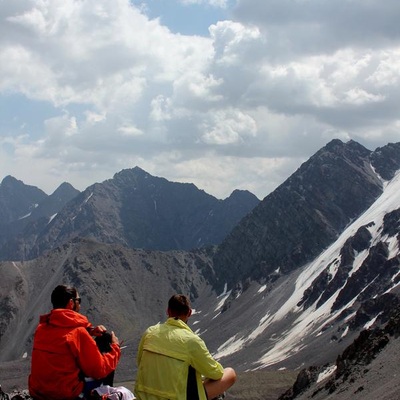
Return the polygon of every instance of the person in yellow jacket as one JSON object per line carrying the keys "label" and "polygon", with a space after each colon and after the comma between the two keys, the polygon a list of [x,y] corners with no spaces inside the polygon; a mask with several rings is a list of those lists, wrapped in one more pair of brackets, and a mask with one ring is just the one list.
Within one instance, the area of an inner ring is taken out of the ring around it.
{"label": "person in yellow jacket", "polygon": [[139,344],[137,356],[138,369],[135,387],[135,394],[138,400],[158,400],[162,399],[179,400],[202,400],[213,399],[222,394],[236,382],[236,374],[233,368],[225,368],[211,356],[203,340],[189,328],[187,322],[192,313],[189,299],[185,295],[176,294],[169,299],[167,312],[168,316],[167,322],[149,327],[143,335]]}

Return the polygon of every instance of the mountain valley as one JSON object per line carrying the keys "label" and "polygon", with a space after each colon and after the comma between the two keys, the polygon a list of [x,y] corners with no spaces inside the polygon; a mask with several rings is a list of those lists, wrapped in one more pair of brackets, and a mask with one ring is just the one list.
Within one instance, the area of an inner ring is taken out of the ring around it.
{"label": "mountain valley", "polygon": [[[147,326],[165,320],[166,300],[176,291],[189,294],[195,311],[188,324],[203,338],[214,355],[225,365],[233,366],[242,376],[252,373],[261,381],[280,371],[291,377],[282,384],[282,393],[290,386],[299,372],[308,377],[296,397],[289,393],[287,398],[331,398],[321,383],[325,373],[324,386],[334,374],[339,355],[348,363],[350,351],[361,335],[374,336],[362,332],[379,332],[388,340],[369,360],[358,375],[343,382],[347,390],[336,381],[333,398],[348,399],[358,396],[372,400],[378,380],[362,371],[382,368],[386,357],[393,364],[393,357],[400,347],[397,332],[387,331],[397,319],[400,302],[400,143],[391,143],[372,152],[354,141],[345,143],[334,139],[308,160],[286,181],[261,201],[248,192],[236,191],[228,199],[218,200],[197,189],[194,185],[176,184],[154,177],[137,168],[122,171],[109,181],[93,185],[81,193],[68,186],[58,206],[34,215],[21,227],[9,229],[31,205],[22,203],[19,213],[10,209],[12,202],[0,189],[1,236],[0,261],[0,361],[3,365],[25,365],[29,360],[33,334],[39,315],[50,310],[50,294],[54,286],[62,282],[77,286],[83,299],[82,311],[94,324],[101,323],[114,330],[126,346],[117,374],[119,381],[134,380],[136,348],[142,332]],[[39,189],[28,189],[39,204],[47,198]],[[391,388],[399,386],[399,375],[388,381]],[[232,398],[253,398],[232,391]],[[257,393],[253,399],[268,398]]]}

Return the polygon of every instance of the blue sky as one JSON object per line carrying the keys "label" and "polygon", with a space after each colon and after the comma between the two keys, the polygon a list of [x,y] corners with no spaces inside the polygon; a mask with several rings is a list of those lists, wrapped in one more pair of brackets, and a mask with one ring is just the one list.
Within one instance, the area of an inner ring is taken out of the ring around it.
{"label": "blue sky", "polygon": [[190,2],[185,3],[181,1],[169,0],[152,0],[144,2],[140,0],[133,0],[132,4],[142,8],[142,9],[150,19],[159,18],[161,24],[165,25],[174,33],[179,33],[185,35],[194,35],[209,36],[209,26],[229,17],[230,7],[234,3],[231,1],[210,3],[206,1]]}
{"label": "blue sky", "polygon": [[356,140],[371,150],[388,143],[400,141],[400,3],[396,0],[330,0],[75,0],[55,1],[16,0],[0,2],[0,179],[11,175],[50,194],[65,180],[81,191],[93,183],[104,181],[123,169],[138,166],[153,175],[180,182],[190,182],[218,198],[225,198],[235,189],[248,189],[262,199],[296,170],[302,163],[332,139]]}

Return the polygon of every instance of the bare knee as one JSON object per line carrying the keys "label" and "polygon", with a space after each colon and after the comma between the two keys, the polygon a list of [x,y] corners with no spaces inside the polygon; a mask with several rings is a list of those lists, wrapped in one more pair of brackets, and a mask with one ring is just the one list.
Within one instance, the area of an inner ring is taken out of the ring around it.
{"label": "bare knee", "polygon": [[213,399],[217,396],[223,393],[231,387],[235,383],[236,379],[236,373],[233,368],[228,367],[224,369],[223,376],[218,380],[213,380],[207,379],[204,383],[205,390],[209,399]]}
{"label": "bare knee", "polygon": [[236,373],[234,369],[230,367],[228,367],[224,369],[224,373],[223,378],[228,386],[229,387],[233,385],[236,381],[237,377]]}

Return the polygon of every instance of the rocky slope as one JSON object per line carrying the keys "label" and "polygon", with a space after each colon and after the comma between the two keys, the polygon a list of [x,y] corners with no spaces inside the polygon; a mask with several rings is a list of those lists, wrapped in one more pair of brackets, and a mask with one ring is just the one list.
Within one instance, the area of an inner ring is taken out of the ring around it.
{"label": "rocky slope", "polygon": [[380,399],[393,400],[398,398],[400,387],[400,366],[398,362],[400,354],[400,306],[390,309],[388,322],[381,326],[361,331],[360,335],[337,358],[335,364],[329,365],[308,367],[300,372],[292,388],[280,396],[278,400],[301,400],[312,399],[316,400],[331,399],[343,400],[348,399],[356,399],[371,400]]}
{"label": "rocky slope", "polygon": [[2,181],[0,185],[0,220],[2,226],[12,221],[22,218],[34,210],[38,203],[44,200],[47,196],[43,191],[33,186],[26,185],[22,182],[10,176],[6,176]]}
{"label": "rocky slope", "polygon": [[346,143],[334,139],[302,165],[292,176],[269,195],[250,213],[238,224],[220,246],[214,260],[216,267],[221,275],[220,290],[226,282],[230,286],[249,277],[261,281],[270,281],[276,279],[278,275],[286,274],[309,262],[337,238],[346,226],[370,206],[383,191],[383,176],[389,179],[393,178],[395,171],[400,168],[400,143],[392,144],[372,152],[354,141]]}
{"label": "rocky slope", "polygon": [[[3,234],[0,241],[0,259],[5,260],[23,259],[24,249],[31,247],[40,231],[44,230],[49,223],[68,202],[77,196],[80,192],[74,188],[70,184],[65,182],[58,187],[50,196],[41,197],[38,201],[35,195],[38,191],[41,193],[39,189],[25,185],[23,182],[15,180],[15,178],[8,177],[8,183],[9,191],[14,191],[19,187],[18,196],[25,197],[25,202],[20,208],[16,208],[13,204],[13,197],[8,193],[3,193],[3,200],[9,202],[11,207],[14,211],[13,215],[3,225]],[[4,207],[3,212],[8,208]]]}

